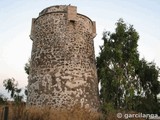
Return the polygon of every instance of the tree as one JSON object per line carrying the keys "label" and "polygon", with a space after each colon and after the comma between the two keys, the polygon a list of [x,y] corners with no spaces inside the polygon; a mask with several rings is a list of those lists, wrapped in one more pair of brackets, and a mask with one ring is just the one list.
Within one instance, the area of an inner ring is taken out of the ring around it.
{"label": "tree", "polygon": [[[20,88],[18,88],[18,82],[16,82],[14,78],[8,78],[10,79],[5,79],[3,82],[3,86],[4,86],[6,90],[8,90],[9,93],[10,91],[10,97],[14,99],[14,101],[18,104],[23,101],[24,96],[22,95],[21,94],[22,89]],[[29,58],[28,63],[26,63],[24,68],[25,72],[29,75],[30,67],[30,60]],[[24,92],[26,96],[28,95],[28,91],[26,86],[25,89],[25,91]],[[3,97],[0,96],[0,100],[3,100],[1,98]]]}
{"label": "tree", "polygon": [[107,31],[104,31],[102,41],[103,39],[104,43],[100,48],[101,52],[99,57],[97,57],[97,63],[98,77],[101,82],[102,89],[101,90],[101,97],[104,103],[105,102],[111,102],[113,103],[115,108],[127,107],[127,108],[131,107],[129,104],[132,99],[134,95],[135,83],[135,79],[136,75],[134,73],[135,69],[134,67],[137,63],[139,55],[137,51],[137,43],[139,36],[135,29],[134,29],[132,25],[128,26],[126,25],[122,19],[118,19],[120,20],[116,23],[116,26],[115,33],[111,33]]}
{"label": "tree", "polygon": [[7,99],[4,95],[0,93],[0,105],[7,104]]}
{"label": "tree", "polygon": [[9,90],[7,91],[12,93],[10,95],[11,97],[12,98],[13,98],[17,87],[18,83],[16,83],[14,78],[9,79],[11,78],[5,80],[4,79],[3,84],[6,90]]}
{"label": "tree", "polygon": [[[30,60],[30,57],[27,64],[26,62],[24,69],[27,74],[28,76],[30,72],[30,70],[31,58]],[[28,89],[26,85],[25,90],[25,94],[27,97],[28,93]]]}
{"label": "tree", "polygon": [[[21,95],[20,94],[22,90],[23,89],[18,88],[17,85],[18,87],[18,82],[16,82],[14,78],[9,79],[11,78],[5,80],[4,79],[3,84],[6,90],[8,90],[8,92],[11,92],[10,96],[11,94],[11,98],[13,98],[15,102],[19,103],[20,102],[21,102],[24,97],[25,96]],[[29,58],[28,63],[25,64],[24,69],[28,76],[29,74],[30,68],[30,64],[31,60]],[[24,92],[26,96],[28,95],[28,91],[26,86]]]}
{"label": "tree", "polygon": [[[103,32],[103,37],[102,39],[104,42],[102,46],[100,46],[100,53],[96,60],[97,62],[97,68],[98,78],[101,83],[100,98],[101,96],[102,103],[105,107],[106,105],[107,104],[112,105],[115,109],[136,110],[137,110],[138,103],[136,103],[136,99],[141,100],[140,98],[143,98],[144,94],[147,95],[147,89],[148,91],[147,85],[150,89],[150,93],[154,96],[155,100],[157,95],[159,92],[158,88],[159,90],[158,84],[159,86],[158,77],[158,70],[152,65],[150,65],[146,63],[146,67],[148,68],[144,76],[144,65],[140,65],[143,63],[143,60],[139,60],[139,54],[137,49],[138,47],[138,42],[139,36],[137,32],[133,27],[133,25],[128,25],[124,23],[123,19],[119,19],[117,23],[116,24],[115,32],[112,33],[108,31]],[[150,79],[147,79],[147,73],[151,74],[149,75]]]}
{"label": "tree", "polygon": [[8,90],[8,92],[12,93],[10,94],[11,98],[13,98],[16,103],[22,102],[23,98],[23,95],[20,95],[21,91],[21,89],[16,86],[18,86],[18,82],[16,82],[14,78],[9,79],[11,78],[5,80],[4,79],[3,84],[6,90]]}
{"label": "tree", "polygon": [[137,105],[137,111],[142,111],[148,113],[148,112],[151,113],[159,113],[160,115],[160,104],[158,100],[157,96],[160,92],[160,82],[158,81],[159,75],[159,71],[160,69],[157,67],[156,66],[154,62],[150,62],[148,63],[145,59],[141,59],[143,60],[140,60],[139,65],[138,75],[140,80],[140,82],[142,89],[143,89],[141,94],[144,95],[139,99],[142,99],[140,100],[144,102],[139,102]]}
{"label": "tree", "polygon": [[27,64],[26,62],[24,69],[28,76],[30,71],[30,66],[31,60],[29,59]]}

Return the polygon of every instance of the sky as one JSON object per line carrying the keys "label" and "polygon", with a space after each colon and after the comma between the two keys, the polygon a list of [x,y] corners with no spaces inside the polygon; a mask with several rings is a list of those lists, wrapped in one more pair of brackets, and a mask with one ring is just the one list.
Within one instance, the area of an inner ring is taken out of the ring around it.
{"label": "sky", "polygon": [[24,88],[26,86],[28,81],[27,77],[28,77],[24,70],[24,66],[28,61],[31,55],[32,43],[29,37],[31,29],[31,22],[32,18],[38,17],[39,12],[43,10],[44,8],[55,5],[67,5],[71,4],[72,5],[77,6],[77,12],[86,15],[94,21],[96,21],[97,35],[94,40],[95,51],[95,55],[98,56],[99,50],[99,46],[103,44],[103,41],[101,40],[103,31],[105,30],[113,32],[115,28],[115,24],[119,18],[123,18],[124,21],[128,24],[132,24],[139,34],[140,38],[138,42],[138,50],[141,58],[145,58],[148,62],[155,61],[156,65],[160,67],[160,55],[158,54],[160,51],[160,17],[159,13],[160,9],[160,0],[0,0],[0,93],[4,94],[5,96],[9,97],[9,95],[3,86],[3,80],[10,78],[15,78],[16,82],[17,80],[20,88]]}

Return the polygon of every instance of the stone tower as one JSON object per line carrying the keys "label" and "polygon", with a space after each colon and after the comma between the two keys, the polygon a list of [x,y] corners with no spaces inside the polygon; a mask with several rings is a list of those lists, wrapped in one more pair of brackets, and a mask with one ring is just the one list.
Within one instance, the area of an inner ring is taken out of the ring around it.
{"label": "stone tower", "polygon": [[91,108],[96,109],[99,107],[98,90],[98,83],[96,70],[94,50],[93,39],[96,35],[96,29],[95,22],[86,16],[81,14],[77,13],[77,8],[74,6],[59,5],[55,6],[49,7],[40,12],[38,18],[32,18],[32,26],[30,38],[31,38],[33,42],[31,58],[31,68],[29,78],[28,91],[28,95],[27,104],[29,105],[44,106],[49,105],[55,108],[58,108],[72,106],[76,104],[80,104],[82,106]]}

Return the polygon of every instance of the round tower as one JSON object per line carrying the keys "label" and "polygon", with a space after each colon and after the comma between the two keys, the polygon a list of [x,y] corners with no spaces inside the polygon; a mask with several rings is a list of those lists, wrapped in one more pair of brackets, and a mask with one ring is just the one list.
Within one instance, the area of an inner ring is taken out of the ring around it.
{"label": "round tower", "polygon": [[77,13],[77,8],[74,6],[59,5],[55,6],[49,7],[40,12],[38,18],[32,18],[32,26],[30,38],[32,39],[33,43],[31,57],[31,67],[29,76],[28,91],[28,95],[27,104],[29,105],[44,106],[48,105],[57,108],[72,106],[78,104],[84,107],[96,109],[99,107],[98,90],[98,84],[96,68],[95,60],[93,39],[96,35],[96,29],[95,22],[86,16],[81,14]]}

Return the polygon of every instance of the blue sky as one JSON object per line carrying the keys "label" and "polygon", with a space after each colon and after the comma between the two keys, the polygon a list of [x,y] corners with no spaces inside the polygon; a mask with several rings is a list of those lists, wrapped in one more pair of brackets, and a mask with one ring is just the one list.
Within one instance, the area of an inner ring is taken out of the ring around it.
{"label": "blue sky", "polygon": [[78,12],[82,14],[86,15],[96,22],[97,31],[97,35],[94,40],[95,46],[95,54],[98,55],[99,51],[99,47],[102,43],[102,34],[104,30],[110,31],[114,31],[115,24],[119,18],[123,18],[125,22],[129,24],[133,24],[135,29],[136,29],[140,36],[139,43],[138,41],[139,46],[138,48],[141,58],[144,57],[148,61],[154,61],[160,67],[160,55],[158,54],[160,51],[160,17],[159,13],[160,9],[160,0],[1,0],[0,3],[0,93],[6,94],[2,83],[4,79],[11,78],[15,78],[18,82],[20,87],[23,87],[27,85],[27,76],[24,70],[24,65],[28,60],[31,54],[32,42],[29,37],[30,32],[31,28],[31,19],[37,17],[40,11],[47,7],[54,5],[69,5],[69,4],[77,6]]}

